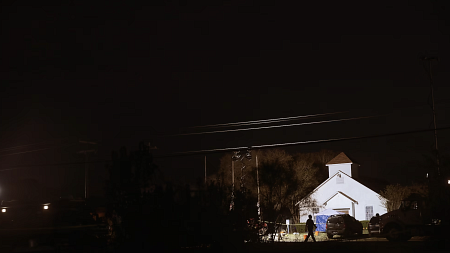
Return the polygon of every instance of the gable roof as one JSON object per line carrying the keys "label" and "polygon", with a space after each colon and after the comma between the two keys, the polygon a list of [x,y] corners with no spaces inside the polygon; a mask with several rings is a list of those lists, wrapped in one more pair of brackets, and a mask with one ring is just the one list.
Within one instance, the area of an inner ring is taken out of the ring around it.
{"label": "gable roof", "polygon": [[[318,186],[312,191],[307,195],[297,202],[295,205],[299,205],[303,200],[307,198],[315,192],[325,184],[340,173],[344,174],[345,175],[352,180],[353,180],[363,186],[370,190],[378,195],[380,195],[379,194],[370,188],[358,181],[348,175],[340,170],[338,170],[334,175],[330,177]],[[349,198],[351,198],[347,196],[347,195],[345,196]]]}
{"label": "gable roof", "polygon": [[340,191],[338,191],[335,193],[324,202],[323,204],[325,204],[333,198],[338,194],[340,194],[351,200],[353,202],[357,204],[359,203],[354,199]]}
{"label": "gable roof", "polygon": [[347,155],[343,152],[342,152],[339,154],[326,164],[326,165],[333,164],[351,163],[353,163]]}

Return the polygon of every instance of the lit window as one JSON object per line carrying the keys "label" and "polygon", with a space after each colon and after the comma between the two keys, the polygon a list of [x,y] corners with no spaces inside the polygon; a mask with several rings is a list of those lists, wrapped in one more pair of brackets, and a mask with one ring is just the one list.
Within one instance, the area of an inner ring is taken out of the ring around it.
{"label": "lit window", "polygon": [[46,210],[48,209],[48,206],[46,206],[42,207]]}
{"label": "lit window", "polygon": [[4,207],[2,210],[3,213],[7,211],[6,210]]}

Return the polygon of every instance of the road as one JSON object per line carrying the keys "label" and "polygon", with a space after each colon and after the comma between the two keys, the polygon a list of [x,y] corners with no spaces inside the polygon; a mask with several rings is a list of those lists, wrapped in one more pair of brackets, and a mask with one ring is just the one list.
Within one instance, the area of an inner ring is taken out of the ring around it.
{"label": "road", "polygon": [[[347,239],[338,237],[335,239],[317,242],[287,242],[265,243],[247,243],[243,244],[238,247],[230,244],[220,247],[186,248],[176,250],[176,252],[184,253],[191,252],[225,252],[236,253],[240,252],[253,253],[260,253],[269,252],[273,253],[296,252],[378,252],[382,253],[393,252],[403,252],[407,253],[416,252],[450,252],[450,243],[448,239],[435,240],[429,237],[413,237],[409,242],[393,243],[381,238],[364,236],[349,238]],[[46,229],[46,233],[26,233],[25,237],[11,233],[8,240],[4,233],[0,247],[0,252],[70,252],[75,253],[80,252],[110,252],[115,253],[115,250],[107,249],[105,244],[94,243],[83,240],[83,246],[75,242],[81,242],[79,236],[83,234],[76,233],[75,231],[82,231],[82,228],[91,228],[91,226],[80,226],[67,229],[71,233],[52,233],[50,243],[42,244],[42,239],[48,239],[49,235]],[[139,249],[131,249],[129,250],[121,250],[124,252],[140,252]],[[0,230],[2,233],[7,230]],[[24,230],[14,230],[17,232]],[[6,241],[10,243],[5,244]]]}
{"label": "road", "polygon": [[364,238],[356,240],[333,240],[314,243],[312,242],[305,243],[301,242],[297,243],[280,243],[264,244],[244,245],[244,252],[252,253],[253,252],[274,252],[278,253],[287,252],[379,252],[383,253],[392,252],[403,252],[407,253],[416,252],[450,252],[450,245],[449,241],[431,241],[421,237],[416,237],[407,242],[397,243],[392,243],[382,238]]}

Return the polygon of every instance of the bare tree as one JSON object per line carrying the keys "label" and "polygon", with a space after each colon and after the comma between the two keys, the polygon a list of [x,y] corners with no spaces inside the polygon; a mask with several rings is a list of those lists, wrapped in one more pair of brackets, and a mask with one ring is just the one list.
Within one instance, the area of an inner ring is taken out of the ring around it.
{"label": "bare tree", "polygon": [[264,151],[259,168],[260,172],[260,183],[262,202],[262,206],[265,213],[265,218],[275,222],[279,219],[281,214],[291,216],[291,214],[286,214],[285,210],[289,208],[292,197],[296,191],[298,186],[298,181],[297,176],[293,167],[293,158],[283,150],[277,149]]}
{"label": "bare tree", "polygon": [[[257,191],[256,166],[256,156],[258,156],[260,168],[259,171],[261,194],[266,198],[261,199],[262,212],[266,214],[268,208],[279,213],[281,209],[288,209],[294,222],[298,222],[299,218],[296,203],[306,196],[328,176],[325,164],[337,155],[337,152],[328,150],[322,150],[318,152],[310,153],[298,153],[293,156],[280,149],[264,150],[252,150],[252,160],[246,161],[245,176],[245,185],[251,197],[256,198]],[[220,167],[218,172],[208,178],[208,182],[214,182],[224,188],[230,194],[232,178],[231,173],[232,159],[231,161],[232,152],[223,156],[220,161]],[[235,162],[235,189],[238,190],[239,186],[240,170],[241,162]],[[272,177],[283,178],[285,173],[290,174],[289,178],[281,182]],[[271,187],[283,185],[276,193]],[[275,205],[273,201],[269,206],[267,202],[273,199],[279,199]],[[317,206],[312,199],[308,206]],[[292,182],[292,186],[286,187]]]}
{"label": "bare tree", "polygon": [[383,206],[387,209],[387,213],[391,211],[396,210],[400,207],[402,200],[406,198],[412,193],[417,193],[422,196],[426,197],[428,194],[428,187],[423,184],[417,184],[410,186],[403,186],[399,184],[393,185],[388,185],[384,190],[380,191],[380,195],[379,197],[381,201]]}
{"label": "bare tree", "polygon": [[[308,153],[299,153],[294,156],[294,167],[298,180],[298,186],[296,191],[292,197],[292,202],[290,206],[291,213],[294,214],[293,218],[296,223],[300,221],[300,215],[297,211],[298,206],[294,205],[300,200],[302,200],[299,206],[306,207],[319,207],[319,205],[314,198],[306,197],[309,193],[323,181],[325,180],[328,175],[325,165],[338,154],[338,152],[327,150],[322,150],[318,152]],[[313,212],[313,210],[309,210],[309,214]]]}
{"label": "bare tree", "polygon": [[[258,150],[252,150],[251,152],[252,156],[250,160],[245,159],[241,162],[242,161],[234,161],[235,167],[234,179],[235,181],[235,189],[239,191],[240,177],[244,176],[245,187],[250,190],[249,194],[256,196],[256,168],[255,170],[256,162],[256,156],[258,156],[261,160],[262,152]],[[209,176],[207,179],[207,182],[212,183],[214,182],[216,186],[220,187],[224,189],[228,192],[230,192],[232,183],[232,159],[233,153],[227,153],[221,157],[220,162],[220,166],[218,172]],[[241,171],[242,162],[244,163],[245,169]]]}

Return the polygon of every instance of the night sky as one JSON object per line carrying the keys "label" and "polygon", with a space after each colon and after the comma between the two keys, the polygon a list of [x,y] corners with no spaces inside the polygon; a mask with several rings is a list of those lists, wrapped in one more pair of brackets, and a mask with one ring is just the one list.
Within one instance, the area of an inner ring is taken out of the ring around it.
{"label": "night sky", "polygon": [[[64,193],[82,196],[84,164],[74,164],[40,167],[23,165],[84,162],[84,156],[76,152],[89,148],[78,145],[78,140],[98,142],[98,152],[88,157],[92,161],[108,160],[112,151],[124,146],[134,151],[142,140],[158,147],[155,155],[165,155],[177,152],[372,135],[427,129],[432,129],[432,111],[430,107],[430,83],[420,57],[425,56],[440,57],[432,66],[438,127],[450,127],[446,113],[450,108],[449,5],[444,1],[377,1],[375,5],[357,1],[345,4],[332,1],[287,5],[278,1],[206,1],[208,5],[192,5],[186,1],[161,1],[153,6],[135,5],[94,4],[89,1],[65,1],[57,6],[20,6],[18,2],[1,6],[1,54],[0,183],[30,178]],[[361,174],[395,183],[410,183],[424,177],[426,172],[420,165],[424,155],[430,154],[435,143],[432,131],[413,134],[292,146],[285,148],[290,152],[310,152],[328,149],[346,153],[361,165]],[[274,129],[186,136],[164,136],[188,132],[187,127],[335,112],[346,112],[307,120],[284,122],[284,124],[379,115],[372,118]],[[203,175],[204,155],[156,159],[159,168],[172,180],[193,182]],[[100,195],[106,175],[103,163],[91,164],[92,195]],[[440,152],[449,153],[450,130],[438,131]],[[208,156],[208,167],[211,173],[217,168],[221,152]],[[8,148],[36,143],[42,144],[13,149]]]}

